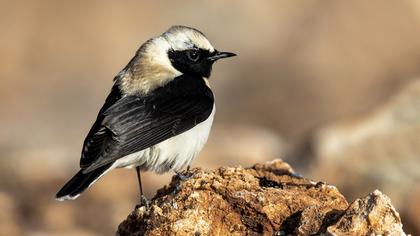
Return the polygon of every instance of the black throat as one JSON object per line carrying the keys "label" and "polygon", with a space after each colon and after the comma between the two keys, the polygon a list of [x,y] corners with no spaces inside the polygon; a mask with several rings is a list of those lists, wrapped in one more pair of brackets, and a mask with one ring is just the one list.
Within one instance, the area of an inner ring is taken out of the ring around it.
{"label": "black throat", "polygon": [[215,54],[215,52],[211,53],[207,50],[201,49],[194,49],[198,53],[200,58],[196,61],[192,61],[188,58],[187,54],[189,50],[178,51],[172,50],[168,50],[168,56],[170,60],[173,67],[181,72],[185,74],[191,74],[189,75],[204,77],[208,79],[210,77],[214,61],[207,60],[207,58]]}
{"label": "black throat", "polygon": [[205,97],[209,103],[213,104],[214,100],[213,94],[210,88],[205,83],[205,79],[198,75],[194,74],[183,74],[173,79],[171,82],[170,82],[164,86],[156,89],[148,96],[151,102],[156,99],[163,100],[171,100],[176,99],[182,97],[187,97],[192,100]]}

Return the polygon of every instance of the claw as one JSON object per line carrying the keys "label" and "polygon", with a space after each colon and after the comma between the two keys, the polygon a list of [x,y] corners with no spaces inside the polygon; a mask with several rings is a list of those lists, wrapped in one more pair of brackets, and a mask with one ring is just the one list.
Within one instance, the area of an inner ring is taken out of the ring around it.
{"label": "claw", "polygon": [[181,182],[178,182],[174,188],[174,189],[171,194],[174,195],[180,191],[181,189],[182,182],[187,180],[191,178],[193,175],[194,174],[189,172],[190,168],[189,164],[186,169],[187,170],[181,171],[176,171],[175,170],[176,176],[180,181]]}
{"label": "claw", "polygon": [[191,173],[186,172],[185,174],[181,172],[175,172],[177,176],[177,178],[181,180],[182,181],[188,180],[188,179],[192,177],[193,174]]}
{"label": "claw", "polygon": [[181,189],[181,183],[178,183],[174,188],[172,192],[171,193],[172,196],[176,195]]}
{"label": "claw", "polygon": [[190,167],[189,165],[188,165],[186,170],[184,171],[175,171],[176,174],[178,179],[181,179],[179,180],[183,181],[187,180],[192,177],[193,173],[189,173]]}
{"label": "claw", "polygon": [[145,206],[145,207],[147,210],[150,206],[150,200],[147,199],[145,195],[141,195],[140,197],[140,201],[138,205],[137,204],[136,209],[141,208],[139,207]]}

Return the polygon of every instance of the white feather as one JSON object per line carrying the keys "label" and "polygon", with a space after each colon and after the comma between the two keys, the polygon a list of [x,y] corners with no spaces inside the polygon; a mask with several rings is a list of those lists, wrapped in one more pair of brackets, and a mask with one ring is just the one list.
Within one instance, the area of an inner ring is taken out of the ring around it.
{"label": "white feather", "polygon": [[80,194],[76,194],[78,195],[72,196],[66,195],[62,197],[58,198],[55,199],[58,201],[63,201],[70,200],[74,200],[80,196]]}
{"label": "white feather", "polygon": [[189,165],[202,149],[207,141],[213,121],[216,108],[213,105],[213,110],[208,118],[191,129],[183,133],[168,139],[162,142],[144,150],[128,155],[117,160],[110,169],[117,168],[131,168],[139,166],[144,170],[149,170],[161,173],[171,170],[179,170],[188,165]]}

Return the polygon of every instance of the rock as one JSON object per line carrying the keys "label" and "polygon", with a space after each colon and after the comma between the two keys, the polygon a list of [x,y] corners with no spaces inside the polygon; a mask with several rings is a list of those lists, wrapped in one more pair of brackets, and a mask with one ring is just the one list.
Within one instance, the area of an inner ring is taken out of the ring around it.
{"label": "rock", "polygon": [[[313,137],[314,151],[313,155],[316,159],[311,176],[323,179],[337,186],[352,198],[365,194],[373,188],[379,188],[388,193],[398,208],[403,208],[408,196],[413,190],[420,178],[420,121],[420,79],[409,84],[382,106],[368,114],[356,119],[344,121],[321,128]],[[353,191],[357,188],[353,185],[359,186],[359,191]]]}
{"label": "rock", "polygon": [[402,224],[398,213],[391,204],[390,199],[380,191],[376,190],[363,199],[358,199],[349,206],[338,222],[327,229],[327,233],[331,235],[406,235],[402,229]]}
{"label": "rock", "polygon": [[[398,215],[390,204],[386,196],[376,191],[366,199],[359,200],[349,206],[342,194],[333,186],[320,182],[314,182],[308,179],[298,176],[288,164],[280,160],[276,160],[265,164],[257,164],[250,168],[235,167],[230,168],[224,167],[214,170],[205,170],[198,168],[189,171],[190,178],[186,180],[181,180],[174,175],[170,184],[159,190],[148,206],[138,206],[118,227],[117,235],[252,235],[307,235],[325,233],[328,227],[328,233],[344,232],[347,221],[352,223],[347,227],[357,233],[357,229],[373,229],[369,232],[384,232],[389,229],[401,230],[401,222]],[[367,223],[370,219],[375,219],[376,228],[370,227]],[[367,212],[371,218],[361,218],[357,216]],[[360,221],[348,221],[352,219],[357,219]],[[383,231],[374,231],[379,228]]]}
{"label": "rock", "polygon": [[348,119],[325,126],[315,132],[309,146],[299,148],[303,150],[311,150],[306,160],[315,160],[311,166],[309,176],[326,181],[338,187],[345,196],[352,200],[368,193],[373,189],[378,188],[387,193],[409,227],[411,233],[418,235],[420,231],[420,211],[413,211],[413,191],[419,190],[420,170],[420,77],[405,86],[396,94],[381,106],[369,113],[354,119]]}
{"label": "rock", "polygon": [[[407,139],[403,141],[413,140],[412,142],[417,141],[418,136],[418,132],[409,132],[415,129],[419,130],[420,126],[420,77],[407,85],[387,102],[370,113],[360,117],[351,120],[347,120],[326,126],[319,130],[316,138],[317,146],[317,154],[323,158],[336,158],[342,153],[362,145],[371,140],[378,142],[389,142],[393,137],[401,139]],[[416,147],[404,146],[400,143],[397,143],[396,149],[407,152],[407,156],[413,152],[420,151]]]}

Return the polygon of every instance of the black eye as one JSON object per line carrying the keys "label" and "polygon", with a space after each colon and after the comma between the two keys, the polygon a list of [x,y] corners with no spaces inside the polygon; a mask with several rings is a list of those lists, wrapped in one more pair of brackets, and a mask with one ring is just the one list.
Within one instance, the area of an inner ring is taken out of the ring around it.
{"label": "black eye", "polygon": [[186,52],[187,56],[190,61],[197,62],[199,60],[200,56],[200,52],[196,50],[190,50]]}

